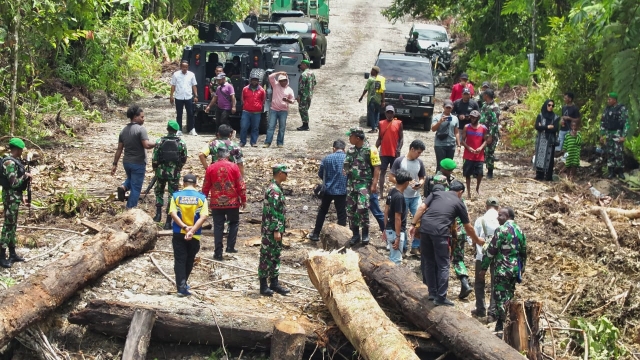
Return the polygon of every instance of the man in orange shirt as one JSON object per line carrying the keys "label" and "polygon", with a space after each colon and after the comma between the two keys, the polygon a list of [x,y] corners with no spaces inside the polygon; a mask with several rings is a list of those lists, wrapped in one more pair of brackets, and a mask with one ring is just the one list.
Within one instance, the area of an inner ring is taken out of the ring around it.
{"label": "man in orange shirt", "polygon": [[380,121],[378,138],[376,142],[376,147],[379,147],[379,151],[381,159],[379,186],[380,195],[384,198],[384,186],[386,178],[386,172],[393,164],[396,158],[400,155],[403,144],[403,125],[402,121],[395,118],[395,108],[391,105],[387,105],[385,111],[386,120]]}

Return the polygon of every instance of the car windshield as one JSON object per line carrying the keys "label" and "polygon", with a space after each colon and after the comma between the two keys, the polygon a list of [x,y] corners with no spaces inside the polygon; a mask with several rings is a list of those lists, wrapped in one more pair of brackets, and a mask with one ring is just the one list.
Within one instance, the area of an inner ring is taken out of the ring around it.
{"label": "car windshield", "polygon": [[279,61],[279,64],[282,65],[289,66],[293,66],[299,63],[302,59],[299,55],[295,54],[281,54]]}
{"label": "car windshield", "polygon": [[418,40],[422,40],[435,41],[440,42],[444,42],[448,41],[447,33],[442,31],[427,29],[416,29],[416,30],[419,34]]}
{"label": "car windshield", "polygon": [[380,59],[376,65],[380,67],[381,75],[385,77],[386,81],[395,82],[404,82],[429,83],[433,82],[430,64],[425,62],[385,59]]}
{"label": "car windshield", "polygon": [[283,52],[300,52],[301,50],[297,41],[293,42],[271,42],[272,49],[276,49]]}
{"label": "car windshield", "polygon": [[294,22],[287,22],[289,23],[284,23],[284,26],[286,30],[290,33],[306,33],[310,32],[310,23]]}
{"label": "car windshield", "polygon": [[281,33],[282,31],[279,25],[273,24],[265,25],[267,24],[259,24],[258,27],[257,31],[258,33],[267,34],[272,34]]}

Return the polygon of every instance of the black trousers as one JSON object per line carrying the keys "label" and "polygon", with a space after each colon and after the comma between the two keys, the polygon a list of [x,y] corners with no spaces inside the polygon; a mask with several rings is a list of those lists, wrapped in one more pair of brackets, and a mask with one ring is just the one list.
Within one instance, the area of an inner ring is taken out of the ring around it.
{"label": "black trousers", "polygon": [[191,131],[194,127],[193,104],[193,99],[183,100],[175,99],[176,110],[176,114],[177,121],[180,126],[180,130],[182,130],[183,123],[182,121],[183,109],[186,109],[187,125],[187,131]]}
{"label": "black trousers", "polygon": [[441,160],[446,159],[444,158],[454,159],[456,147],[457,146],[453,145],[451,146],[434,146],[434,150],[436,157],[436,171],[440,171],[440,164]]}
{"label": "black trousers", "polygon": [[174,255],[174,270],[177,288],[178,290],[186,288],[187,281],[192,271],[195,257],[200,248],[200,241],[195,239],[185,240],[185,234],[173,233],[172,243]]}
{"label": "black trousers", "polygon": [[325,194],[322,198],[321,203],[319,207],[314,229],[313,232],[315,234],[319,234],[323,226],[325,219],[330,207],[331,203],[333,202],[336,209],[338,220],[338,225],[346,226],[347,221],[346,204],[346,195],[327,195]]}
{"label": "black trousers", "polygon": [[227,110],[218,108],[216,106],[216,116],[215,120],[216,126],[216,130],[223,124],[230,125],[229,117],[231,114],[231,109]]}
{"label": "black trousers", "polygon": [[224,227],[225,221],[229,221],[229,231],[227,239],[227,249],[235,249],[239,225],[239,208],[232,208],[228,209],[215,209],[211,211],[213,219],[214,233],[214,242],[215,244],[214,255],[222,255],[223,249],[223,245]]}
{"label": "black trousers", "polygon": [[441,300],[446,298],[448,287],[450,264],[448,236],[436,236],[420,233],[421,263],[421,269],[423,274],[423,278],[428,288],[430,294]]}

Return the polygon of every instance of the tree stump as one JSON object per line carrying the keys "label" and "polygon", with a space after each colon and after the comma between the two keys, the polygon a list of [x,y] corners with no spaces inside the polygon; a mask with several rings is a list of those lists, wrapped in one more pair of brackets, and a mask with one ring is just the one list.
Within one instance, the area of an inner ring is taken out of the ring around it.
{"label": "tree stump", "polygon": [[542,355],[540,341],[542,334],[539,324],[539,319],[542,307],[542,303],[535,301],[510,301],[507,305],[507,319],[504,326],[503,338],[505,342],[521,353],[526,353],[527,359],[532,360],[542,360]]}
{"label": "tree stump", "polygon": [[348,227],[335,224],[325,224],[322,229],[320,234],[320,238],[323,250],[330,250],[337,249],[346,245],[348,241],[352,235],[351,231]]}
{"label": "tree stump", "polygon": [[307,336],[304,328],[296,322],[290,321],[279,321],[274,326],[271,342],[271,360],[301,360],[303,355]]}
{"label": "tree stump", "polygon": [[145,360],[151,336],[151,332],[156,319],[155,312],[149,309],[136,309],[130,326],[126,340],[122,360]]}

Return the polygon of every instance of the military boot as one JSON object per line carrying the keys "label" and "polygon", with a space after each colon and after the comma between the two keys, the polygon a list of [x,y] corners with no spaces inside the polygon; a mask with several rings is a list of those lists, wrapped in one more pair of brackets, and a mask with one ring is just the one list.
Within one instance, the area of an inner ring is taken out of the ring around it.
{"label": "military boot", "polygon": [[607,179],[613,179],[615,176],[615,172],[616,174],[615,168],[609,168],[608,170],[608,174]]}
{"label": "military boot", "polygon": [[164,230],[170,230],[172,227],[172,218],[170,214],[168,213],[167,212],[167,217],[165,223],[163,227]]}
{"label": "military boot", "polygon": [[499,332],[503,331],[503,319],[498,318],[494,330],[494,332]]}
{"label": "military boot", "polygon": [[467,298],[469,294],[473,291],[472,287],[469,285],[468,280],[468,276],[461,276],[460,279],[461,285],[461,289],[460,293],[458,297],[459,299],[463,299]]}
{"label": "military boot", "polygon": [[360,236],[359,229],[358,227],[354,227],[352,226],[351,228],[353,235],[351,239],[349,241],[349,245],[352,246],[359,242],[360,240]]}
{"label": "military boot", "polygon": [[4,247],[0,247],[0,267],[7,268],[11,268],[11,263],[7,258],[6,254],[6,250]]}
{"label": "military boot", "polygon": [[624,180],[625,180],[624,172],[624,168],[620,167],[621,168],[617,168],[617,175],[619,179]]}
{"label": "military boot", "polygon": [[157,223],[161,221],[162,209],[162,205],[156,205],[156,211],[155,215],[153,219],[153,221]]}
{"label": "military boot", "polygon": [[268,287],[267,282],[267,278],[260,278],[260,294],[266,296],[271,296],[273,295],[273,291]]}
{"label": "military boot", "polygon": [[13,263],[16,262],[23,262],[24,260],[25,259],[19,256],[18,256],[15,250],[15,245],[9,245],[9,252],[10,256],[9,257],[9,261]]}
{"label": "military boot", "polygon": [[493,168],[488,168],[487,171],[487,178],[489,179],[493,179]]}
{"label": "military boot", "polygon": [[369,230],[368,226],[364,226],[362,230],[362,244],[364,245],[368,245],[370,240],[369,234]]}
{"label": "military boot", "polygon": [[283,288],[283,287],[279,285],[279,282],[278,277],[272,277],[271,279],[270,290],[271,290],[281,295],[286,295],[291,292],[290,291],[289,289]]}

